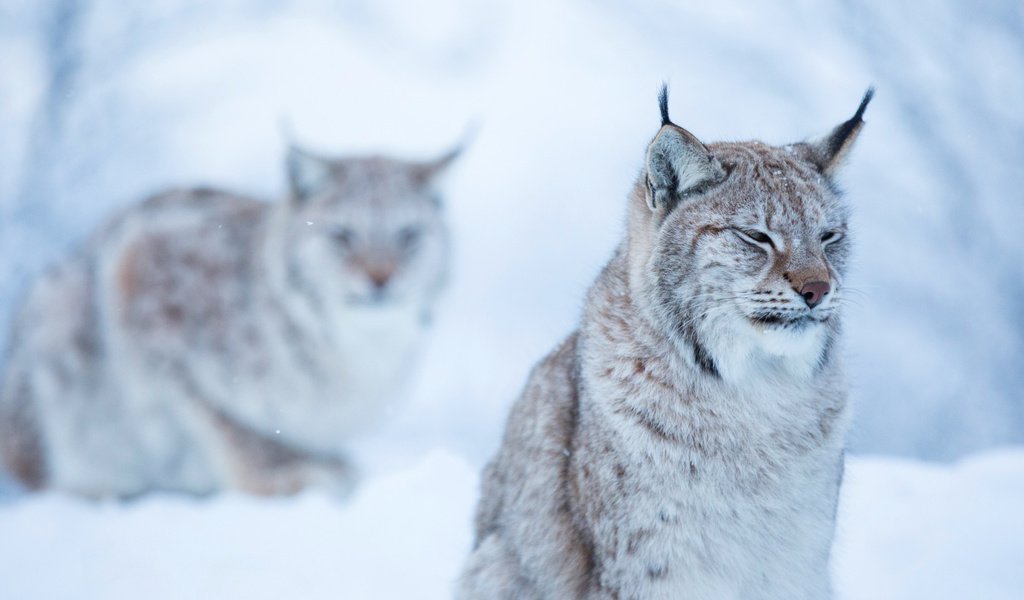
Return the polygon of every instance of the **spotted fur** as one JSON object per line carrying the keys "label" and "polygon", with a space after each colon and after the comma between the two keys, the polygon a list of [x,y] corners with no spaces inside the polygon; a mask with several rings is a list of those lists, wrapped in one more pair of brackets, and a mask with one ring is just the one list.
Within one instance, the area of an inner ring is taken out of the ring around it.
{"label": "spotted fur", "polygon": [[[476,541],[460,582],[460,599],[821,599],[831,597],[828,567],[848,416],[843,372],[836,351],[849,250],[847,211],[829,178],[860,128],[863,109],[821,141],[774,147],[759,142],[706,144],[671,122],[663,96],[662,127],[648,149],[646,166],[629,198],[627,235],[589,292],[578,331],[536,367],[509,418],[502,446],[485,470],[476,521]],[[830,283],[829,293],[815,307],[803,289],[808,281]]]}
{"label": "spotted fur", "polygon": [[293,147],[287,160],[292,192],[285,202],[267,203],[212,189],[182,189],[160,194],[117,215],[87,241],[83,249],[39,278],[18,317],[0,383],[0,460],[26,487],[60,489],[92,497],[130,497],[155,489],[205,494],[231,488],[262,494],[292,493],[309,485],[323,485],[345,494],[356,480],[344,450],[351,437],[380,419],[401,394],[447,268],[448,238],[435,182],[456,154],[425,164],[381,157],[327,159]]}

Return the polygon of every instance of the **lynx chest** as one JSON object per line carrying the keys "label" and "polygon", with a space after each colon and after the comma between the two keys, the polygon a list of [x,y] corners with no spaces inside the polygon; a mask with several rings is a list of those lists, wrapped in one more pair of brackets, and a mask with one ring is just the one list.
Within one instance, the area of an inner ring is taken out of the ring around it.
{"label": "lynx chest", "polygon": [[[781,579],[820,563],[830,546],[842,458],[840,445],[820,428],[824,409],[811,398],[792,394],[738,393],[717,398],[685,397],[667,393],[661,396],[617,402],[613,386],[593,385],[582,400],[578,444],[571,461],[582,492],[579,511],[590,532],[602,584],[626,597],[669,598],[696,593],[694,597],[760,598],[760,582]],[[650,403],[676,403],[669,410]],[[709,578],[706,573],[720,573],[720,578]]]}

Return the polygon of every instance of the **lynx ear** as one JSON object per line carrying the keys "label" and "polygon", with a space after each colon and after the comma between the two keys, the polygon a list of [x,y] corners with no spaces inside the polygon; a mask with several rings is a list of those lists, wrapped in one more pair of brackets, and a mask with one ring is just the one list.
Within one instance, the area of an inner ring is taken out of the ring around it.
{"label": "lynx ear", "polygon": [[862,117],[868,104],[872,99],[875,89],[871,86],[866,92],[854,116],[836,127],[827,136],[815,141],[797,145],[804,150],[805,156],[823,175],[831,175],[841,163],[855,141],[864,124]]}
{"label": "lynx ear", "polygon": [[725,175],[723,167],[703,143],[691,133],[671,122],[668,114],[667,99],[667,88],[663,86],[659,95],[659,102],[662,120],[662,127],[648,146],[646,158],[647,202],[651,210],[669,206],[684,195],[700,190],[723,179]]}
{"label": "lynx ear", "polygon": [[292,144],[287,152],[286,165],[293,198],[297,201],[303,201],[318,190],[327,180],[331,171],[331,166],[330,162],[299,148]]}
{"label": "lynx ear", "polygon": [[434,160],[420,163],[414,163],[411,167],[411,177],[416,184],[423,186],[428,185],[448,169],[453,162],[460,156],[463,150],[462,143]]}

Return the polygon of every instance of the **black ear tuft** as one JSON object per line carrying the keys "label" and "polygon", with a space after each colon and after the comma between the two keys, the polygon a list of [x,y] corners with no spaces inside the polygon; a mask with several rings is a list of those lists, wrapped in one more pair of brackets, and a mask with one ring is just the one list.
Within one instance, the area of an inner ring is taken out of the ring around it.
{"label": "black ear tuft", "polygon": [[853,119],[860,120],[864,113],[867,106],[873,97],[876,89],[872,86],[867,89],[862,101],[853,118]]}
{"label": "black ear tuft", "polygon": [[672,123],[669,116],[668,105],[668,98],[667,83],[663,83],[658,96],[659,105],[661,116],[661,125],[664,126]]}

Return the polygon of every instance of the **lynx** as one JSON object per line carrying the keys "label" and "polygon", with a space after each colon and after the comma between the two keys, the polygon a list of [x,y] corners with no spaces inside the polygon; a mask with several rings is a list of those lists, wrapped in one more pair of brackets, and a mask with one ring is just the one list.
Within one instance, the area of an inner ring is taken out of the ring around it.
{"label": "lynx", "polygon": [[202,495],[230,488],[258,494],[285,494],[318,484],[344,495],[355,483],[355,470],[345,452],[350,438],[380,418],[402,390],[446,274],[449,240],[436,183],[459,151],[426,163],[379,157],[326,158],[292,146],[286,159],[291,190],[285,202],[269,203],[211,189],[182,189],[160,194],[117,215],[89,239],[82,250],[40,278],[16,320],[0,389],[0,455],[6,468],[29,489],[59,489],[91,497],[129,497],[156,489]]}
{"label": "lynx", "polygon": [[834,172],[861,129],[870,89],[853,117],[820,140],[777,147],[757,142],[705,144],[669,119],[666,89],[659,96],[663,124],[647,149],[645,166],[628,199],[627,235],[588,293],[579,328],[535,368],[520,399],[513,407],[499,452],[485,469],[476,520],[476,541],[460,581],[459,598],[522,599],[820,599],[830,597],[829,560],[848,418],[845,384],[837,349],[849,244],[846,209],[833,182]]}

